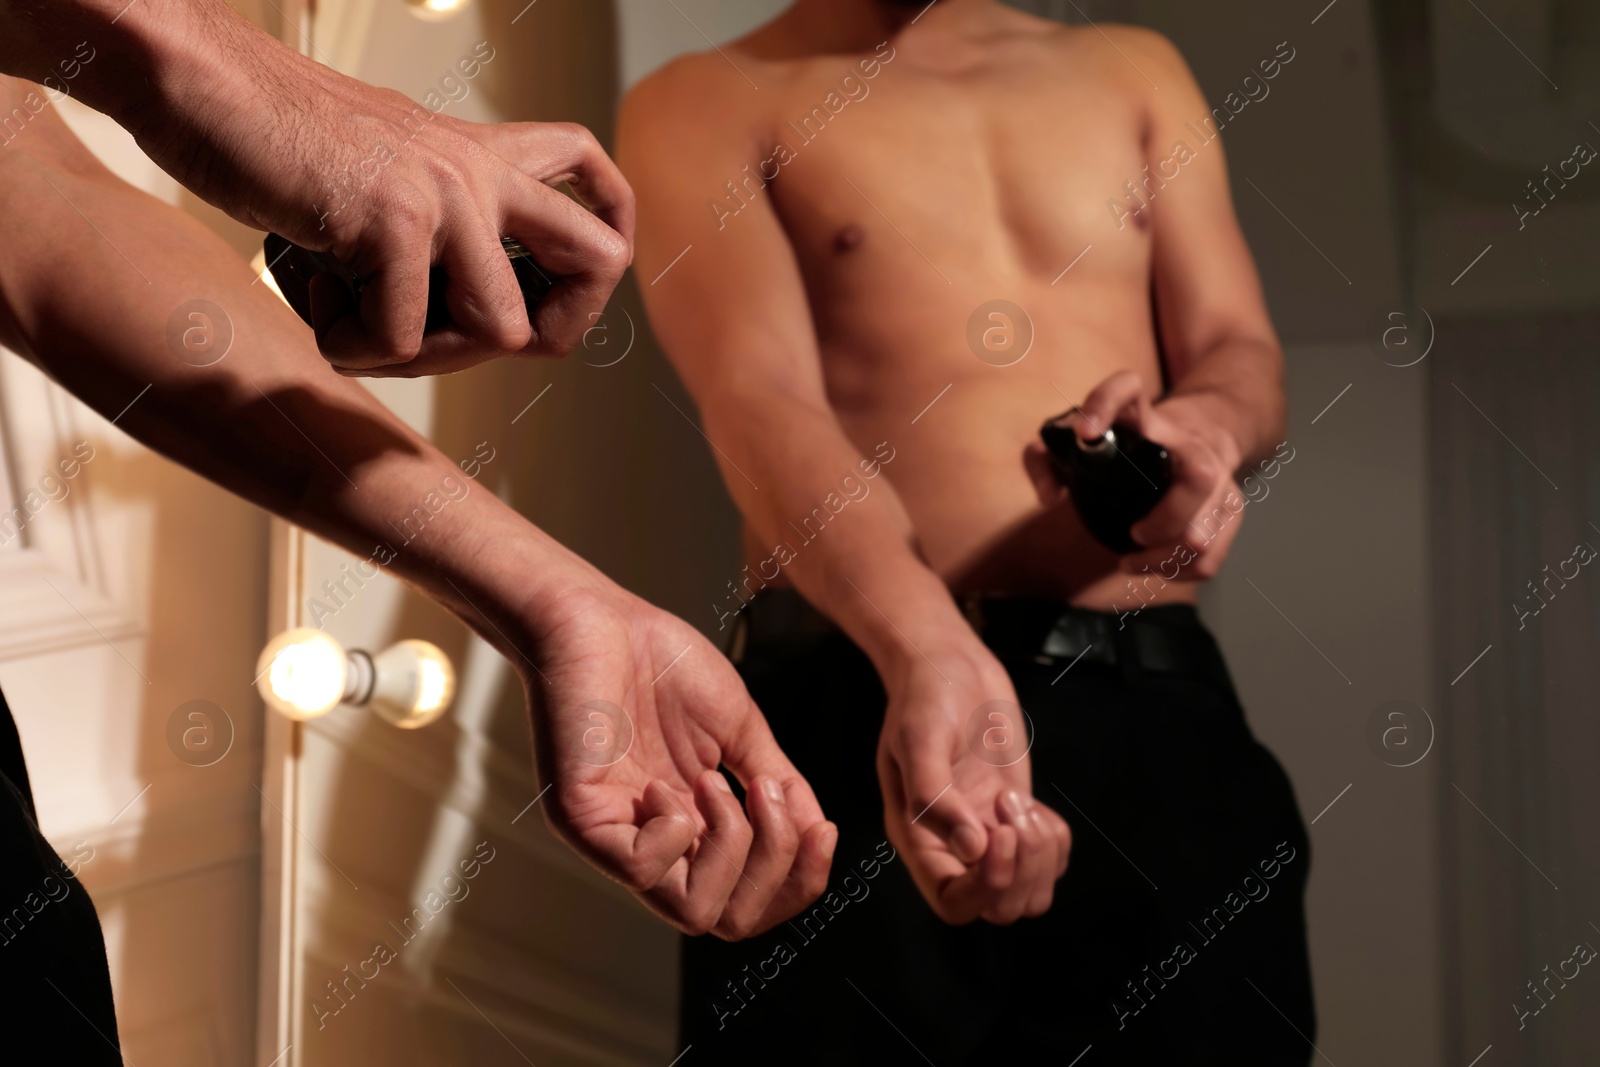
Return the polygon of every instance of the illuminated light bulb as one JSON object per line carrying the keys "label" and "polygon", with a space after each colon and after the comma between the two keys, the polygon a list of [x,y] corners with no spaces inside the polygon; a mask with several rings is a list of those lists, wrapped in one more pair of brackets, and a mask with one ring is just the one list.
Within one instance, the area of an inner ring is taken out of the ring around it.
{"label": "illuminated light bulb", "polygon": [[308,628],[300,628],[277,635],[263,650],[257,664],[258,688],[267,704],[282,714],[297,720],[306,720],[328,713],[345,698],[348,678],[348,658],[338,642],[323,632]]}
{"label": "illuminated light bulb", "polygon": [[423,727],[435,721],[447,710],[454,696],[456,680],[451,662],[443,651],[429,642],[414,639],[399,642],[372,657],[373,685],[365,702],[381,717],[398,727],[412,729]]}
{"label": "illuminated light bulb", "polygon": [[409,9],[413,15],[426,21],[443,21],[460,13],[471,0],[407,0]]}
{"label": "illuminated light bulb", "polygon": [[338,705],[365,706],[395,726],[414,730],[436,721],[448,709],[455,694],[456,676],[448,656],[434,644],[417,639],[401,641],[375,655],[359,650],[346,651],[335,638],[317,629],[300,628],[276,636],[264,649],[257,663],[258,688],[269,707],[300,722],[326,714]]}

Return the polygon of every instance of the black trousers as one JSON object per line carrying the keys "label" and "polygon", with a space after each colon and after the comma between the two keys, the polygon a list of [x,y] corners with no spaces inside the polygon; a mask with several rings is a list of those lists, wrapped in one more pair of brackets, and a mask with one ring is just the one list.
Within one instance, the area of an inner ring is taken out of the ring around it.
{"label": "black trousers", "polygon": [[64,862],[40,833],[19,738],[8,705],[0,694],[0,1020],[4,1020],[4,1037],[0,1039],[0,1062],[45,1062],[79,1065],[122,1065],[109,970],[99,919],[88,894],[75,875],[93,849],[82,845]]}
{"label": "black trousers", "polygon": [[1250,733],[1216,647],[1191,607],[1145,608],[1137,623],[1210,649],[1218,669],[1152,673],[1086,660],[1073,667],[1047,656],[1002,657],[1035,730],[1031,758],[1035,795],[1060,811],[1075,833],[1070,865],[1048,914],[1007,926],[945,926],[927,907],[886,838],[874,759],[886,695],[867,657],[838,632],[790,640],[752,638],[737,659],[751,693],[840,832],[828,892],[810,912],[753,940],[730,944],[708,936],[683,942],[681,1030],[696,1063],[1010,1065],[1305,1065],[1316,1035],[1302,901],[1310,860],[1307,835],[1284,771]]}

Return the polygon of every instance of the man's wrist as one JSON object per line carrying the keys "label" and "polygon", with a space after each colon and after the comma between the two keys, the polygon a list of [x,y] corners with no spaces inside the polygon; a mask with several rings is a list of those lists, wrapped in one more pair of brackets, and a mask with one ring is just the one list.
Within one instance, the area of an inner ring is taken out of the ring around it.
{"label": "man's wrist", "polygon": [[887,568],[877,568],[870,583],[860,577],[844,585],[843,602],[835,605],[834,617],[870,658],[886,685],[928,665],[930,652],[973,638],[973,633],[943,581],[920,563],[898,576],[887,574]]}
{"label": "man's wrist", "polygon": [[460,511],[455,536],[443,543],[432,559],[418,560],[418,577],[426,584],[442,583],[436,591],[444,601],[455,604],[458,615],[515,664],[521,664],[571,619],[573,602],[583,593],[606,597],[619,590],[603,574],[481,488],[473,487],[473,495],[485,494],[478,508]]}

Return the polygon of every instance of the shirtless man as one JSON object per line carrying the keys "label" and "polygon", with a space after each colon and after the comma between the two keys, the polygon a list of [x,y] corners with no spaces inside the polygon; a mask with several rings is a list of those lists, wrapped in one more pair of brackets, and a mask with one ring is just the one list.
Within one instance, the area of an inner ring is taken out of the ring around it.
{"label": "shirtless man", "polygon": [[[1065,28],[985,0],[799,0],[773,22],[719,51],[681,58],[641,83],[623,106],[617,156],[639,199],[636,257],[655,329],[694,397],[744,522],[747,566],[716,610],[752,694],[841,833],[834,891],[806,916],[749,944],[685,943],[682,1038],[707,1062],[860,1063],[1070,1063],[1092,1044],[1099,1063],[1306,1063],[1314,1030],[1301,898],[1307,869],[1306,836],[1285,775],[1250,735],[1218,652],[1194,611],[1195,582],[1217,572],[1245,507],[1234,478],[1272,454],[1284,426],[1280,351],[1232,207],[1215,119],[1178,52],[1158,34],[1130,27]],[[1076,404],[1088,427],[1128,424],[1169,448],[1174,486],[1133,532],[1140,549],[1121,559],[1090,539],[1036,444],[1041,423]],[[1265,44],[1264,78],[1293,58]]]}

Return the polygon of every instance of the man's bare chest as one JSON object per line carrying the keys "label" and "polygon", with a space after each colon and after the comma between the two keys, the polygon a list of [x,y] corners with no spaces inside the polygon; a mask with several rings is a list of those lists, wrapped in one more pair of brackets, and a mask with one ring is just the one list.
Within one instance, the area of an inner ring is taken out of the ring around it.
{"label": "man's bare chest", "polygon": [[841,57],[839,78],[827,77],[822,60],[766,97],[750,164],[726,183],[712,209],[724,225],[758,196],[770,196],[796,250],[804,259],[853,252],[865,234],[886,229],[914,245],[932,244],[951,256],[971,256],[1003,245],[1024,260],[1048,263],[1083,246],[1114,219],[1108,205],[1126,197],[1125,185],[1139,178],[1146,161],[1145,120],[1138,100],[1114,87],[1048,73],[1036,77],[1000,70],[958,77],[934,76],[887,55],[870,68]]}

